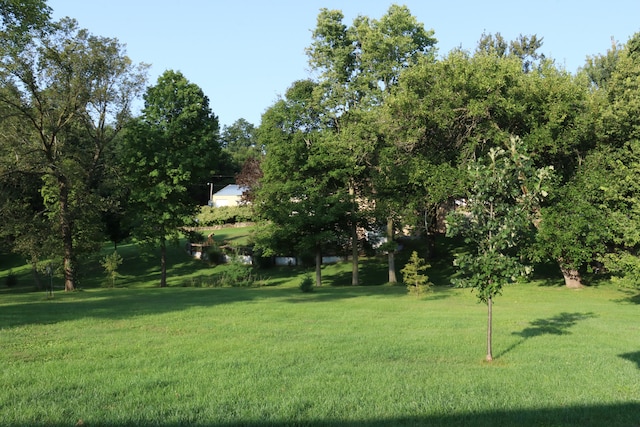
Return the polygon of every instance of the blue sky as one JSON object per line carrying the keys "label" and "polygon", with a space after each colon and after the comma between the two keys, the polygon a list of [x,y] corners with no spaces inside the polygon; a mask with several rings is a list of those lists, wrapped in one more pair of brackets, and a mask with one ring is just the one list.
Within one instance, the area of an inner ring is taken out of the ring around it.
{"label": "blue sky", "polygon": [[403,1],[359,0],[172,0],[111,0],[104,2],[81,0],[49,0],[54,19],[68,16],[77,19],[80,25],[97,35],[116,38],[127,45],[127,52],[134,62],[150,63],[149,84],[154,84],[161,73],[168,69],[181,71],[190,81],[200,86],[210,99],[210,105],[222,125],[230,125],[241,117],[258,126],[263,112],[277,100],[295,80],[309,77],[305,48],[309,46],[319,10],[325,8],[342,10],[348,26],[358,14],[379,19],[393,3],[406,5],[426,29],[434,29],[440,56],[444,55],[457,46],[472,51],[482,33],[500,33],[508,40],[523,35],[536,34],[544,38],[543,52],[573,73],[583,64],[587,56],[603,53],[611,46],[611,37],[623,44],[640,28],[640,0],[540,0],[536,1],[492,0],[407,0]]}

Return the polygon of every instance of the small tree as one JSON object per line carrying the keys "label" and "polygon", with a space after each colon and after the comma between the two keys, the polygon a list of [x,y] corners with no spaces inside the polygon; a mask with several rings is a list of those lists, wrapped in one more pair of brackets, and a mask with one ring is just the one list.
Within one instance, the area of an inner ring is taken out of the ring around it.
{"label": "small tree", "polygon": [[477,294],[478,298],[488,306],[487,350],[486,361],[492,361],[492,306],[493,298],[501,293],[503,286],[514,281],[520,276],[528,275],[532,268],[523,264],[519,251],[522,247],[529,232],[541,198],[546,195],[543,186],[551,174],[551,168],[535,169],[531,160],[525,153],[525,148],[520,139],[512,137],[505,148],[492,148],[485,159],[475,160],[469,167],[470,180],[473,184],[468,195],[466,209],[454,212],[447,217],[448,227],[447,234],[451,236],[462,235],[472,248],[468,253],[458,255],[453,263],[460,269],[461,277],[453,282],[458,286],[472,288]]}
{"label": "small tree", "polygon": [[110,280],[111,287],[115,287],[115,282],[118,276],[119,275],[117,271],[119,266],[122,264],[123,260],[117,251],[115,251],[111,254],[106,256],[101,260],[101,264]]}
{"label": "small tree", "polygon": [[427,275],[422,273],[431,267],[423,259],[419,257],[417,252],[413,251],[409,260],[401,271],[403,276],[403,281],[407,287],[409,294],[419,297],[429,291],[432,285]]}

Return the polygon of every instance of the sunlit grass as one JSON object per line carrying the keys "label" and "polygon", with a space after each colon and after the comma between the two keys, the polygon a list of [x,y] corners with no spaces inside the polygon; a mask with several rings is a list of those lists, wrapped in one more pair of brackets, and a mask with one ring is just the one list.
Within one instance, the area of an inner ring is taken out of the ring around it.
{"label": "sunlit grass", "polygon": [[3,425],[72,425],[82,419],[85,425],[204,425],[297,424],[320,425],[601,425],[635,425],[640,404],[638,307],[626,292],[607,286],[576,291],[528,284],[510,287],[495,303],[495,362],[484,363],[485,309],[469,291],[441,287],[423,299],[407,296],[403,287],[326,287],[304,295],[291,283],[276,287],[248,288],[95,289],[48,298],[38,293],[5,295],[0,303],[1,341],[0,419]]}

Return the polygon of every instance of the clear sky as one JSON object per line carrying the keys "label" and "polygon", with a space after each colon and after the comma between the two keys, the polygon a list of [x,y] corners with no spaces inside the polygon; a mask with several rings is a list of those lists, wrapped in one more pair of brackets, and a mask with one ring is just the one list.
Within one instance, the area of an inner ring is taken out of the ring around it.
{"label": "clear sky", "polygon": [[345,16],[344,24],[350,25],[357,14],[379,19],[393,3],[407,6],[426,29],[434,29],[439,55],[443,56],[456,47],[473,50],[483,32],[493,33],[499,32],[509,41],[521,34],[528,35],[535,34],[544,38],[542,52],[572,73],[583,65],[587,56],[605,53],[610,46],[612,36],[617,42],[624,43],[635,33],[640,31],[640,0],[540,0],[536,1],[494,0],[247,0],[113,0],[106,1],[84,0],[48,0],[55,20],[67,16],[77,19],[82,27],[97,35],[116,38],[127,46],[127,52],[133,61],[151,64],[149,84],[155,84],[158,76],[168,69],[180,71],[192,82],[200,86],[209,98],[212,110],[219,117],[221,125],[230,125],[241,117],[258,126],[263,112],[275,102],[295,80],[310,77],[305,50],[311,43],[311,32],[315,27],[319,9],[325,8],[342,10]]}

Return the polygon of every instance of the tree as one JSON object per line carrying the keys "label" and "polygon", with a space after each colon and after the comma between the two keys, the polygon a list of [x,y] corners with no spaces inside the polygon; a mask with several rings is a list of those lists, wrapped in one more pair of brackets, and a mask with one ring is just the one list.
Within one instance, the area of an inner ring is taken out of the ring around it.
{"label": "tree", "polygon": [[323,138],[319,110],[314,100],[315,83],[307,80],[296,82],[288,89],[284,99],[278,101],[264,113],[259,131],[259,140],[266,148],[266,155],[262,163],[263,176],[259,182],[254,207],[259,216],[269,221],[258,240],[258,246],[268,253],[314,253],[317,285],[322,283],[321,269],[322,251],[330,244],[335,244],[343,232],[350,201],[344,189],[343,182],[336,173],[342,170],[341,159],[331,156],[332,150],[326,145],[331,142]]}
{"label": "tree", "polygon": [[524,145],[518,138],[511,138],[505,148],[491,148],[485,158],[481,158],[471,163],[468,171],[472,185],[466,200],[467,205],[464,209],[454,212],[448,216],[448,234],[452,236],[461,235],[470,246],[470,252],[456,256],[455,262],[461,274],[461,278],[453,280],[457,286],[471,288],[476,292],[478,299],[488,305],[487,352],[486,361],[492,361],[492,311],[493,299],[500,294],[504,286],[529,273],[531,268],[523,264],[519,253],[532,227],[532,222],[540,201],[545,194],[545,186],[551,172],[550,168],[535,169],[531,160],[526,153]]}
{"label": "tree", "polygon": [[245,188],[242,195],[241,200],[244,203],[252,203],[255,198],[255,192],[263,175],[261,168],[261,164],[263,156],[258,157],[249,157],[244,163],[240,172],[236,176],[236,184]]}
{"label": "tree", "polygon": [[0,42],[3,50],[13,45],[18,46],[28,41],[32,31],[46,28],[50,23],[50,13],[51,9],[47,5],[45,0],[32,0],[26,1],[4,0],[0,0]]}
{"label": "tree", "polygon": [[177,237],[179,227],[186,225],[194,218],[198,205],[188,194],[189,185],[204,183],[212,173],[220,148],[218,142],[218,120],[209,107],[209,100],[197,85],[189,82],[181,73],[168,70],[159,77],[156,85],[148,88],[144,96],[145,104],[141,117],[132,123],[124,137],[121,153],[121,160],[130,184],[134,215],[136,219],[134,234],[145,241],[159,243],[161,254],[161,270],[160,287],[167,286],[166,242],[169,237]]}
{"label": "tree", "polygon": [[24,38],[19,45],[4,46],[0,68],[0,108],[7,137],[3,141],[7,153],[0,174],[39,176],[44,212],[31,212],[45,218],[50,230],[55,230],[59,236],[54,253],[39,254],[43,256],[61,256],[65,280],[65,291],[75,290],[77,252],[92,251],[100,240],[98,236],[99,212],[97,206],[101,206],[101,197],[97,190],[106,170],[106,153],[111,147],[124,122],[129,118],[130,104],[142,89],[145,79],[145,66],[134,66],[125,54],[124,46],[116,40],[92,35],[87,31],[78,28],[75,21],[66,19],[52,25],[47,31],[30,30],[28,39]]}
{"label": "tree", "polygon": [[[432,31],[426,31],[405,6],[392,5],[384,16],[377,20],[362,16],[357,17],[350,28],[343,24],[342,11],[322,9],[318,17],[316,28],[313,33],[313,41],[307,52],[312,69],[319,73],[319,83],[316,89],[316,95],[328,119],[326,131],[334,136],[336,155],[346,159],[343,177],[345,186],[349,192],[352,204],[350,224],[353,266],[352,271],[352,284],[358,285],[358,243],[359,202],[372,198],[375,193],[371,187],[371,167],[379,142],[379,132],[375,118],[375,109],[383,104],[392,87],[396,85],[401,71],[414,64],[423,56],[433,54],[436,41]],[[393,251],[389,251],[389,265],[393,264]]]}
{"label": "tree", "polygon": [[262,156],[262,148],[257,144],[256,130],[255,126],[242,118],[235,121],[231,126],[224,126],[221,135],[221,145],[224,152],[229,153],[234,163],[239,170],[247,160],[254,158],[258,158]]}
{"label": "tree", "polygon": [[432,284],[429,280],[428,276],[423,273],[431,266],[419,257],[417,252],[413,251],[409,260],[401,271],[403,275],[403,281],[407,287],[409,294],[416,296],[420,296],[429,291]]}
{"label": "tree", "polygon": [[540,261],[549,259],[557,262],[567,288],[579,288],[583,286],[583,276],[593,262],[601,258],[607,251],[606,245],[611,239],[611,220],[602,203],[602,187],[609,177],[604,166],[610,153],[595,150],[586,156],[577,169],[575,175],[554,190],[546,205],[541,210],[533,253],[533,260]]}

